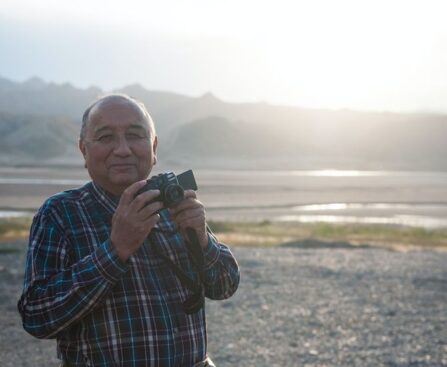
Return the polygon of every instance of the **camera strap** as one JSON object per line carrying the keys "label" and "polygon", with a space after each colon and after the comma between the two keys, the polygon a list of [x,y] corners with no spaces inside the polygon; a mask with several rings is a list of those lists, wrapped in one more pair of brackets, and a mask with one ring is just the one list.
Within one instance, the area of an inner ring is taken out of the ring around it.
{"label": "camera strap", "polygon": [[180,266],[173,262],[171,258],[161,252],[159,248],[154,243],[152,247],[155,253],[165,261],[178,278],[183,287],[187,288],[193,293],[183,304],[185,313],[190,314],[198,312],[204,306],[204,290],[203,281],[204,261],[203,252],[197,238],[197,236],[194,230],[188,228],[187,230],[189,239],[185,240],[187,249],[188,257],[194,269],[198,274],[198,282],[197,282],[190,278]]}
{"label": "camera strap", "polygon": [[190,258],[195,265],[196,269],[199,274],[199,279],[203,282],[203,275],[205,265],[204,262],[204,256],[202,248],[199,243],[196,231],[191,228],[187,228],[186,231],[188,237],[185,242],[188,250],[190,254]]}

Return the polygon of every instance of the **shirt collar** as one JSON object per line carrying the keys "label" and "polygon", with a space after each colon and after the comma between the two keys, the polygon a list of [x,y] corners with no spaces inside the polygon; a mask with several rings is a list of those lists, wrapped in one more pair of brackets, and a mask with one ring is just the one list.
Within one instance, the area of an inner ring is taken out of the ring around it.
{"label": "shirt collar", "polygon": [[113,214],[117,208],[118,204],[120,198],[119,197],[112,194],[104,189],[93,181],[91,183],[91,191],[96,200],[108,211]]}

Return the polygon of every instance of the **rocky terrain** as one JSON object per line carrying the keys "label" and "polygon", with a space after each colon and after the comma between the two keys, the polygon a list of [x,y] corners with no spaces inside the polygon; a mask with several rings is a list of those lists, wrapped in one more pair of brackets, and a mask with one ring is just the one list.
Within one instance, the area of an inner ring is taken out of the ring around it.
{"label": "rocky terrain", "polygon": [[[292,245],[288,247],[274,248],[233,248],[240,263],[242,274],[240,288],[233,298],[224,302],[208,301],[207,305],[210,354],[218,367],[243,366],[269,367],[274,366],[385,366],[389,367],[424,366],[447,366],[447,254],[428,251],[403,253],[377,249],[304,249]],[[31,366],[36,367],[58,366],[54,341],[35,340],[22,330],[16,304],[21,288],[24,260],[24,243],[1,245],[0,262],[0,346],[0,360],[3,367]],[[7,248],[20,250],[7,252]]]}

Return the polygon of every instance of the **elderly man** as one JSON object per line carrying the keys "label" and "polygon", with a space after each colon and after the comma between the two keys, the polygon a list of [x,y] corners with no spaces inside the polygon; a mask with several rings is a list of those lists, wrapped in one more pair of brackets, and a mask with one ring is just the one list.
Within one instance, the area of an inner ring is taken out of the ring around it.
{"label": "elderly man", "polygon": [[[239,281],[239,271],[237,263],[229,249],[215,238],[207,229],[204,207],[193,191],[185,190],[185,198],[175,208],[164,208],[162,202],[155,200],[161,193],[157,190],[142,190],[157,158],[157,139],[152,120],[143,104],[125,95],[109,95],[93,103],[84,113],[79,145],[92,181],[80,188],[63,192],[50,197],[43,205],[34,218],[31,230],[23,293],[18,305],[25,330],[39,338],[57,338],[58,354],[63,366],[213,366],[207,355],[205,312],[201,304],[193,310],[186,307],[199,288],[209,299],[226,299],[236,291]],[[197,268],[188,246],[190,238],[184,235],[186,229],[195,231],[204,268]],[[202,285],[195,288],[187,285]]]}

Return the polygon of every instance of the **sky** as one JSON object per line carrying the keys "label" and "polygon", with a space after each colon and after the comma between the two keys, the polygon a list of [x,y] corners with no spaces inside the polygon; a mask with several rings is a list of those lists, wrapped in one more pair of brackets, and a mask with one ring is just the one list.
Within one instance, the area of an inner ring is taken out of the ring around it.
{"label": "sky", "polygon": [[196,96],[209,92],[228,102],[265,102],[273,104],[318,108],[419,112],[447,112],[447,1],[423,0],[271,0],[188,0],[139,1],[91,0],[0,0],[0,76],[20,82],[36,75],[48,82],[69,82],[75,86],[85,88],[94,85],[107,91],[137,82],[149,90],[161,90]]}

